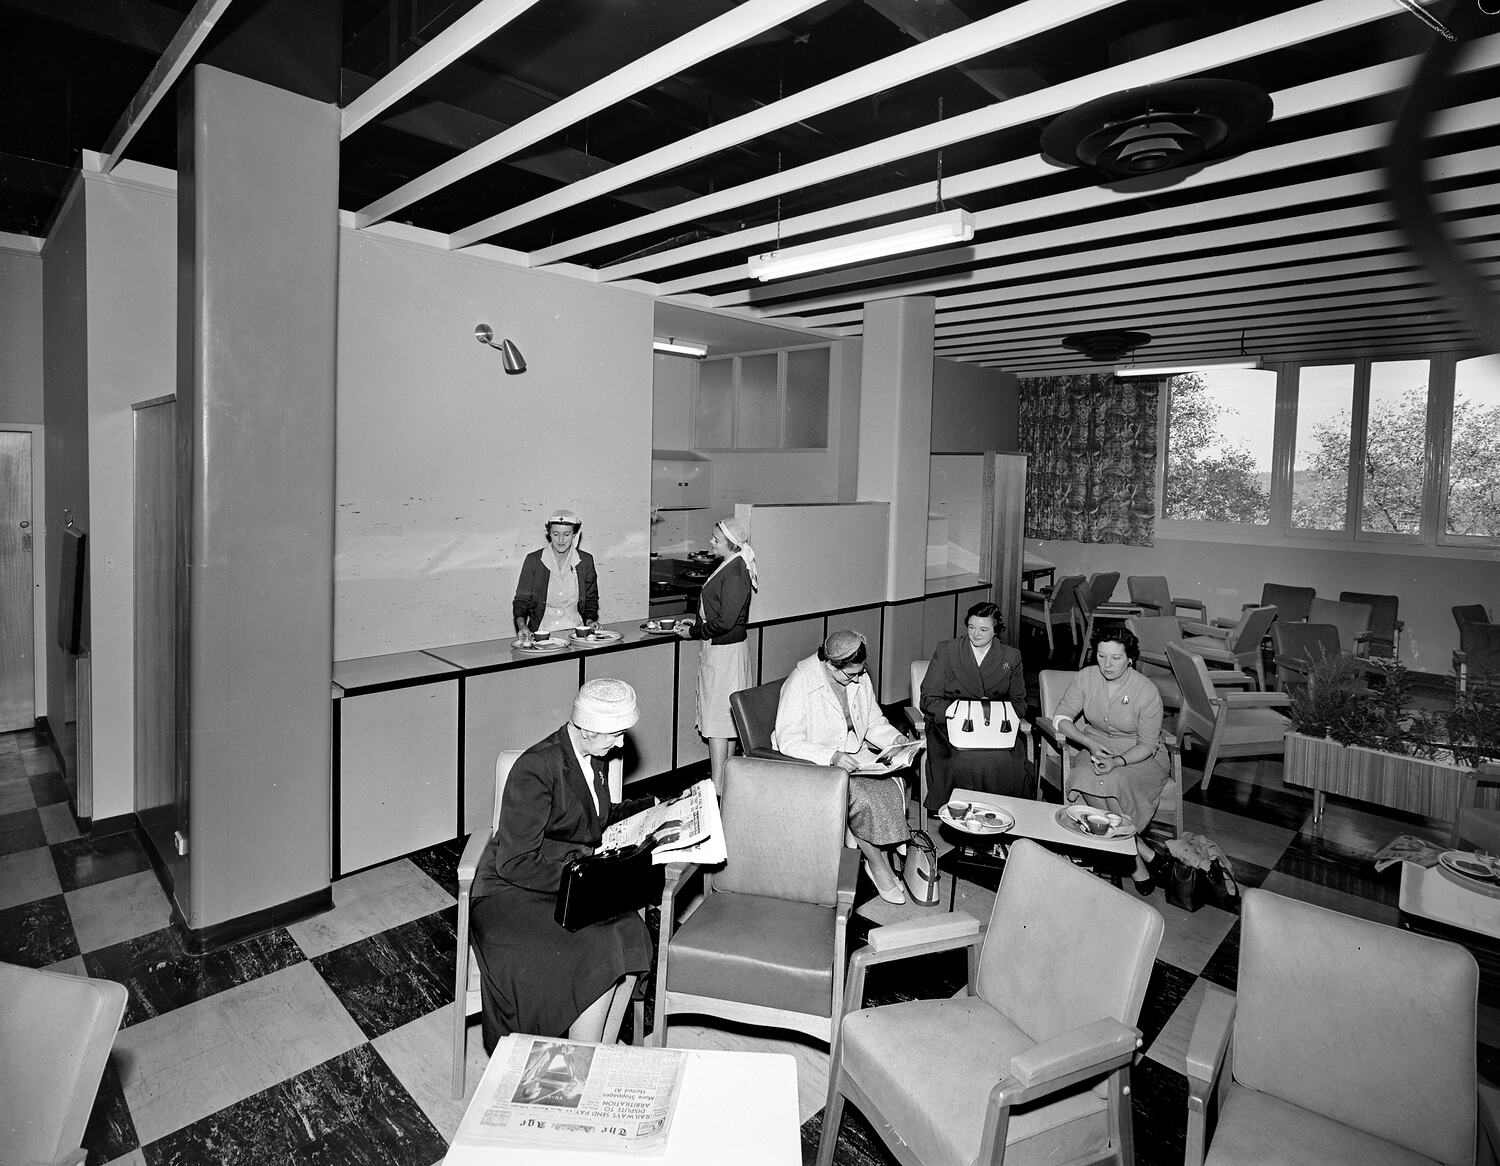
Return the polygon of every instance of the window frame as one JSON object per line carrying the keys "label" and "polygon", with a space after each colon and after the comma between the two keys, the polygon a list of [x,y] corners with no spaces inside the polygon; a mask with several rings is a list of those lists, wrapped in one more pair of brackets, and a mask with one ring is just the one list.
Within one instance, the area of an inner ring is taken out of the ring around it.
{"label": "window frame", "polygon": [[[732,362],[729,410],[730,420],[729,446],[700,445],[698,420],[701,371],[707,361],[699,361],[694,372],[692,399],[692,431],[695,451],[715,453],[801,452],[824,453],[832,448],[832,408],[834,363],[833,344],[821,343],[743,352],[708,358],[716,362],[727,360]],[[827,351],[828,384],[825,391],[824,443],[820,446],[790,446],[786,445],[788,363],[790,352],[820,350]],[[777,357],[776,390],[776,434],[778,444],[770,446],[741,446],[737,444],[742,416],[741,386],[742,363],[745,359],[772,355]]]}

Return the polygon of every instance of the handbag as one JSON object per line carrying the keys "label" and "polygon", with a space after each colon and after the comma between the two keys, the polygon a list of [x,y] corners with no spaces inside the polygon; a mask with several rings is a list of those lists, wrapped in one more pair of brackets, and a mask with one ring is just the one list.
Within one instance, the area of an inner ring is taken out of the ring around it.
{"label": "handbag", "polygon": [[566,930],[574,932],[596,923],[640,910],[659,898],[662,886],[660,867],[652,863],[654,840],[648,839],[628,849],[597,853],[573,859],[564,865],[553,919]]}
{"label": "handbag", "polygon": [[1007,700],[956,700],[950,705],[946,720],[949,743],[954,749],[1009,749],[1014,746],[1018,733],[1018,718],[1014,708]]}
{"label": "handbag", "polygon": [[903,866],[902,877],[912,902],[929,905],[939,902],[939,877],[935,845],[929,835],[923,831],[917,830],[912,832],[908,842]]}

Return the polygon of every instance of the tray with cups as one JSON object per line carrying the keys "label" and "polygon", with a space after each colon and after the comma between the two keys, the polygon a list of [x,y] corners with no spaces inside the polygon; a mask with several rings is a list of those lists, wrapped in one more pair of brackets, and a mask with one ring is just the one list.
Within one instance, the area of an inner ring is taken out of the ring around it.
{"label": "tray with cups", "polygon": [[937,815],[940,821],[956,829],[970,834],[989,835],[1002,833],[1014,826],[1015,822],[1014,816],[1000,806],[981,801],[971,802],[952,801],[940,808]]}
{"label": "tray with cups", "polygon": [[1055,818],[1059,825],[1077,834],[1106,838],[1121,838],[1133,836],[1136,832],[1134,825],[1128,817],[1117,813],[1103,811],[1086,804],[1074,804],[1057,810]]}

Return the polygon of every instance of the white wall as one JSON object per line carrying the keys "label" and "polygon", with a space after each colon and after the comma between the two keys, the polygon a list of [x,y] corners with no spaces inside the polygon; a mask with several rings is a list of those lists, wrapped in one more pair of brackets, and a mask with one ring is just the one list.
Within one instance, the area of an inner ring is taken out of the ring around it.
{"label": "white wall", "polygon": [[[630,619],[646,614],[653,403],[652,301],[644,296],[551,277],[425,246],[345,231],[341,248],[335,593],[335,659],[341,659],[512,635],[511,603],[523,556],[543,543],[543,521],[552,507],[569,506],[584,518],[582,544],[598,561],[602,620]],[[526,374],[506,376],[498,352],[474,341],[473,330],[482,321],[517,344],[529,364]]]}
{"label": "white wall", "polygon": [[989,450],[1011,451],[1019,448],[1019,391],[1017,378],[1012,374],[974,364],[938,358],[933,360],[932,417],[931,448],[934,453],[971,453]]}
{"label": "white wall", "polygon": [[0,249],[0,423],[39,425],[43,423],[43,265],[40,253],[22,253]]}

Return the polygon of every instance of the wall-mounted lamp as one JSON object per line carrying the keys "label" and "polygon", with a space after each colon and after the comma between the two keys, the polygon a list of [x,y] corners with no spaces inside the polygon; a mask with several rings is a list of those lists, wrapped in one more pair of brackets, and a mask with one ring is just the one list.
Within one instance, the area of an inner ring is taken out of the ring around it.
{"label": "wall-mounted lamp", "polygon": [[689,341],[680,341],[674,338],[653,337],[653,350],[660,353],[677,355],[701,359],[707,356],[708,350],[708,345]]}
{"label": "wall-mounted lamp", "polygon": [[523,374],[527,369],[526,361],[514,343],[508,339],[503,339],[498,345],[494,340],[494,330],[487,324],[482,323],[475,326],[474,336],[479,342],[501,350],[504,372],[508,374]]}

